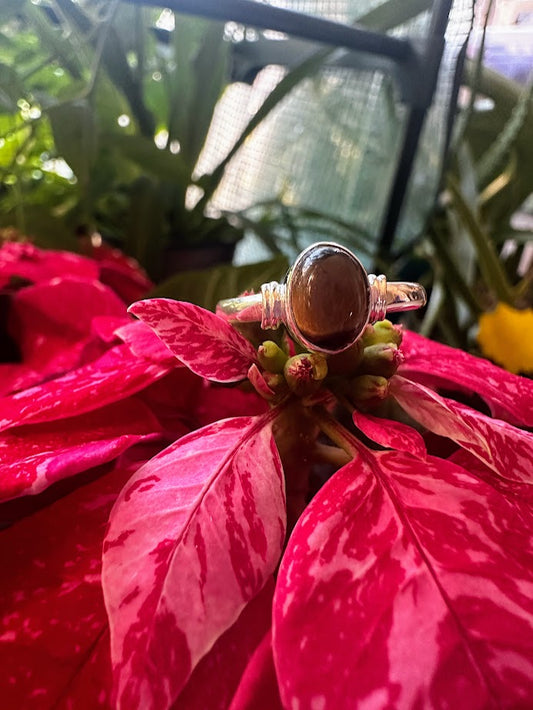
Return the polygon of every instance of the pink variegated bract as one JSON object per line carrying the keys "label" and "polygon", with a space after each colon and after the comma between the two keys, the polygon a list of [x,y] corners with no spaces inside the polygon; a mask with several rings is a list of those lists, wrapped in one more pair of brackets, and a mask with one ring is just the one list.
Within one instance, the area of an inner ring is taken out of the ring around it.
{"label": "pink variegated bract", "polygon": [[[244,607],[261,589],[274,570],[280,555],[285,533],[285,504],[281,465],[272,439],[270,415],[257,418],[238,418],[221,421],[184,437],[138,471],[120,496],[110,517],[110,526],[104,550],[103,587],[110,619],[112,657],[118,680],[118,700],[121,707],[141,706],[148,709],[169,706],[182,688],[196,665],[222,633],[230,627]],[[258,459],[264,463],[258,472],[253,464]]]}
{"label": "pink variegated bract", "polygon": [[187,367],[200,376],[216,382],[234,382],[245,379],[249,367],[257,357],[255,351],[250,343],[226,322],[215,315],[191,304],[174,301],[170,299],[151,299],[133,304],[128,310],[154,330],[163,342]]}

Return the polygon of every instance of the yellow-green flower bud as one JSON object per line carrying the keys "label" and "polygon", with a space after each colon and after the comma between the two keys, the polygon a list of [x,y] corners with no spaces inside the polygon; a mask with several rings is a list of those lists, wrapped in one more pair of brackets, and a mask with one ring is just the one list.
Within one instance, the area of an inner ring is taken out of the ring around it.
{"label": "yellow-green flower bud", "polygon": [[401,326],[393,325],[389,320],[383,320],[371,325],[367,325],[361,339],[362,346],[366,348],[366,347],[380,343],[390,343],[399,347],[402,341],[403,334]]}
{"label": "yellow-green flower bud", "polygon": [[287,354],[273,341],[265,341],[258,347],[258,359],[261,366],[266,370],[273,373],[282,373],[286,362],[288,358]]}
{"label": "yellow-green flower bud", "polygon": [[289,358],[285,364],[284,371],[285,380],[292,392],[301,397],[307,396],[317,391],[328,372],[328,368],[326,360],[323,356],[317,353],[304,353]]}

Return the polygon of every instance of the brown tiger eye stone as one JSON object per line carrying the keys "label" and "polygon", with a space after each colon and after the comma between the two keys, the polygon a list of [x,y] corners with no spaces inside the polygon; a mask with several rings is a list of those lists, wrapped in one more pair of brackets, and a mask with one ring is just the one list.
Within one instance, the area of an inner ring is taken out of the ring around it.
{"label": "brown tiger eye stone", "polygon": [[362,266],[354,257],[336,245],[322,245],[311,249],[296,262],[290,275],[287,294],[294,324],[301,335],[313,346],[326,351],[340,351],[352,344],[362,332],[368,320],[370,292],[367,275]]}

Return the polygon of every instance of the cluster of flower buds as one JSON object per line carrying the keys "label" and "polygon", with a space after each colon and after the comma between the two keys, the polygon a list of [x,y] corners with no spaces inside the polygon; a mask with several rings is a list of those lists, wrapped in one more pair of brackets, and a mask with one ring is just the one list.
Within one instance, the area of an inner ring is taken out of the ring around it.
{"label": "cluster of flower buds", "polygon": [[358,343],[357,361],[352,372],[346,373],[349,377],[346,389],[346,394],[353,405],[362,410],[369,410],[374,408],[387,398],[389,389],[389,380],[394,374],[403,360],[403,356],[399,347],[402,339],[402,332],[400,327],[394,325],[389,321],[385,320],[372,325],[368,325]]}
{"label": "cluster of flower buds", "polygon": [[337,355],[326,357],[318,353],[306,352],[289,357],[279,345],[272,341],[265,341],[258,347],[258,358],[262,371],[262,380],[261,394],[273,402],[278,402],[291,393],[301,398],[309,397],[317,392],[323,384],[334,383],[342,386],[343,394],[359,409],[372,409],[388,396],[389,378],[395,373],[403,358],[399,348],[402,337],[401,328],[386,320],[367,326],[361,338],[349,349]]}

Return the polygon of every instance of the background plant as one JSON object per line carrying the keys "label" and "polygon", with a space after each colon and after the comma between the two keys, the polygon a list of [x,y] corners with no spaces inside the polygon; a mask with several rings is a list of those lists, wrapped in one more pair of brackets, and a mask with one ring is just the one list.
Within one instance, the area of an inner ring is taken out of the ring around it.
{"label": "background plant", "polygon": [[[6,4],[2,9],[4,56],[1,104],[3,188],[0,204],[2,224],[14,224],[23,231],[33,233],[43,245],[76,247],[74,236],[76,228],[99,229],[145,265],[157,277],[161,252],[170,243],[196,245],[205,242],[236,242],[243,233],[224,217],[208,216],[203,208],[222,171],[204,187],[204,202],[194,209],[202,191],[191,197],[190,189],[195,180],[194,171],[219,98],[230,81],[229,65],[231,44],[222,24],[165,14],[170,30],[157,26],[162,12],[130,6],[124,3],[74,3],[69,0],[58,0],[50,5]],[[240,137],[241,142],[262,117],[258,114]]]}

